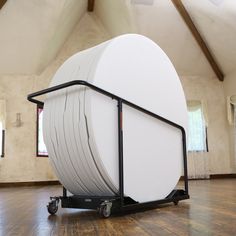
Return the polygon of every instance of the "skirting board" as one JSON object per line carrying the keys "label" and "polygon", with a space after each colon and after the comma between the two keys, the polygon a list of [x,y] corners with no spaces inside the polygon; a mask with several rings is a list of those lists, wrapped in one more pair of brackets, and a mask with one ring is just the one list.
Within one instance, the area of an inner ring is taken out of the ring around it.
{"label": "skirting board", "polygon": [[[29,186],[40,186],[57,185],[61,185],[61,184],[58,180],[54,180],[52,181],[40,181],[22,182],[0,182],[0,188],[5,187],[12,187]],[[210,174],[210,179],[215,179],[232,178],[236,178],[236,174],[212,174],[211,176]],[[182,176],[181,175],[180,180],[184,180],[184,177]],[[198,180],[196,179],[191,179],[194,180]]]}
{"label": "skirting board", "polygon": [[[236,174],[211,174],[209,179],[219,179],[232,178],[236,178]],[[203,179],[199,179],[195,178],[197,179],[188,179],[191,180],[205,180]],[[182,176],[181,175],[180,180],[184,180],[184,177]]]}
{"label": "skirting board", "polygon": [[210,174],[210,179],[215,179],[230,178],[236,178],[236,174],[212,174],[211,176]]}
{"label": "skirting board", "polygon": [[58,180],[54,180],[52,181],[38,181],[22,182],[0,182],[0,188],[5,187],[13,187],[30,186],[40,186],[57,185],[61,185],[61,184]]}

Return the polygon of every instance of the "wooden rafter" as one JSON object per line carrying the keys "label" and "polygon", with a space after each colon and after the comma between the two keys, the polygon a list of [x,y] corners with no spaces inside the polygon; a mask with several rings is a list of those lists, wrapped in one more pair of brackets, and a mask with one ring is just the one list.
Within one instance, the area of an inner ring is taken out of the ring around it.
{"label": "wooden rafter", "polygon": [[94,6],[95,0],[88,0],[88,5],[87,9],[90,13],[91,12],[94,10]]}
{"label": "wooden rafter", "polygon": [[199,45],[215,73],[220,81],[223,81],[224,79],[224,75],[218,64],[210,51],[207,45],[203,39],[201,35],[193,22],[189,14],[183,4],[181,0],[172,0],[173,3],[176,8],[188,27]]}
{"label": "wooden rafter", "polygon": [[6,2],[8,0],[0,0],[0,10]]}

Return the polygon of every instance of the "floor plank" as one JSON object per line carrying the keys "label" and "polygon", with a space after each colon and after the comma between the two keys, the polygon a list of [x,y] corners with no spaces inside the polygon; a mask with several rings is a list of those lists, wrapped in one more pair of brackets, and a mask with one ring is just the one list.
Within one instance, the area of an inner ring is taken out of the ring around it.
{"label": "floor plank", "polygon": [[0,236],[26,235],[40,236],[57,235],[86,235],[90,236],[99,235],[106,235],[110,236],[117,235],[137,236],[142,235],[146,236],[150,235],[157,236],[184,235],[199,236],[210,235],[223,236],[225,235],[236,236],[236,179],[219,179],[214,180],[206,180],[190,181],[190,190],[191,200],[181,201],[177,207],[171,203],[153,210],[125,215],[126,216],[112,216],[108,219],[101,219],[95,211],[68,209],[59,209],[56,216],[49,216],[46,207],[50,196],[61,195],[62,189],[58,186],[42,186],[28,187],[0,188]]}

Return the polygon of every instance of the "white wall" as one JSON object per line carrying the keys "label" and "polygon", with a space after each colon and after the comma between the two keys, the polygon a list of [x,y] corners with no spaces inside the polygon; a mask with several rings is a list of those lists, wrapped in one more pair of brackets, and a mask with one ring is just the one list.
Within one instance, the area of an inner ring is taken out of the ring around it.
{"label": "white wall", "polygon": [[[56,59],[51,63],[41,75],[37,76],[32,76],[10,75],[6,76],[0,75],[0,99],[6,99],[7,112],[6,131],[6,140],[5,157],[0,159],[0,182],[32,181],[53,180],[56,178],[49,163],[49,158],[35,157],[36,149],[36,105],[31,103],[26,100],[27,94],[46,88],[58,67],[70,56],[79,51],[91,47],[104,41],[110,37],[104,29],[97,18],[86,13],[85,15],[77,25]],[[14,124],[16,117],[16,113],[21,113],[22,121],[24,122],[22,127],[16,128]]]}
{"label": "white wall", "polygon": [[236,95],[236,70],[232,71],[226,76],[224,83],[223,81],[224,89],[225,93],[227,96]]}
{"label": "white wall", "polygon": [[[233,71],[227,75],[223,83],[225,95],[226,97],[229,96],[236,95],[236,70],[234,71]],[[234,150],[234,145],[235,139],[234,132],[234,128],[233,126],[228,124],[229,137],[230,141],[230,147],[231,159],[231,163],[233,170],[234,173],[236,173],[236,162]]]}
{"label": "white wall", "polygon": [[209,153],[206,155],[209,159],[209,164],[210,174],[225,174],[233,172],[231,162],[230,152],[229,145],[228,126],[226,112],[226,103],[223,85],[217,78],[210,78],[195,76],[186,76],[188,77],[181,76],[182,83],[187,100],[202,100],[206,105],[207,114],[208,118],[208,139]]}

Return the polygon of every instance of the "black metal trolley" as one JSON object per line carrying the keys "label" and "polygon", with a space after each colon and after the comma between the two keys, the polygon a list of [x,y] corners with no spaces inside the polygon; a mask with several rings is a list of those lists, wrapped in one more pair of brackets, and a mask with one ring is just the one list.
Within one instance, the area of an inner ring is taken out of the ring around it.
{"label": "black metal trolley", "polygon": [[[118,113],[118,137],[119,171],[119,193],[115,196],[82,196],[72,195],[68,196],[66,188],[63,186],[63,196],[51,197],[47,207],[49,213],[54,214],[57,212],[59,203],[61,200],[61,207],[64,208],[92,209],[97,210],[101,216],[107,218],[113,213],[120,213],[137,210],[144,209],[154,208],[161,204],[173,202],[176,206],[180,200],[189,199],[188,185],[187,166],[186,141],[186,134],[183,127],[169,120],[151,112],[118,96],[115,95],[83,80],[75,80],[42,90],[28,95],[27,99],[32,102],[42,106],[45,104],[41,101],[35,99],[35,97],[76,85],[86,87],[117,101]],[[122,115],[122,107],[124,104],[146,114],[163,122],[181,131],[182,135],[183,164],[184,170],[184,189],[175,189],[164,199],[141,203],[138,202],[129,197],[124,195],[124,182],[123,149],[123,138]]]}

